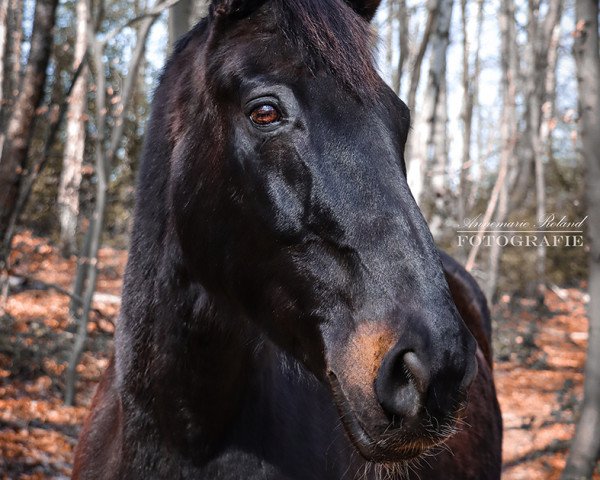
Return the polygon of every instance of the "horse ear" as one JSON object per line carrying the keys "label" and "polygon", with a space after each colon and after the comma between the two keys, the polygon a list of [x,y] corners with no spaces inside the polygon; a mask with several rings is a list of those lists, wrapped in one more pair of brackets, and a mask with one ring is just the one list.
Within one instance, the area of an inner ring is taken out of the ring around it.
{"label": "horse ear", "polygon": [[357,13],[370,22],[374,16],[378,7],[382,0],[345,0]]}

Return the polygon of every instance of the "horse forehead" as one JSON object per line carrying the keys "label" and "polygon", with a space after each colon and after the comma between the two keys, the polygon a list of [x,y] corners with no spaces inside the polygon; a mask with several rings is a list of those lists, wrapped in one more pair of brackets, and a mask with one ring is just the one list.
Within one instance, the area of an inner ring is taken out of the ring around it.
{"label": "horse forehead", "polygon": [[293,51],[282,36],[278,32],[256,34],[251,30],[240,27],[239,31],[231,32],[216,41],[205,53],[208,67],[214,80],[225,85],[242,81],[248,82],[255,78],[271,75],[283,79],[287,77],[292,78],[299,76],[304,65],[293,55]]}

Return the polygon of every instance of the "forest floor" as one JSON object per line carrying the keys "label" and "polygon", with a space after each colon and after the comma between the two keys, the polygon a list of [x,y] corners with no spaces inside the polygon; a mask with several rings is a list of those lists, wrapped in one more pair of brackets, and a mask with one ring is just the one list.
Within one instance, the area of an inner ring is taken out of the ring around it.
{"label": "forest floor", "polygon": [[[66,364],[73,341],[75,328],[68,320],[68,297],[46,284],[53,284],[69,291],[75,268],[75,260],[65,260],[43,239],[24,233],[15,238],[12,262],[14,273],[28,279],[7,298],[6,315],[0,318],[0,479],[29,479],[68,478],[72,465],[74,447],[96,385],[108,361],[112,345],[112,335],[119,306],[117,302],[126,259],[126,251],[107,249],[101,251],[98,291],[90,324],[87,349],[78,368],[79,380],[76,407],[65,407],[62,401]],[[582,394],[583,368],[587,341],[586,294],[582,289],[555,289],[547,293],[545,311],[540,315],[533,300],[503,297],[493,311],[495,326],[495,378],[504,420],[503,480],[557,479],[564,464]]]}

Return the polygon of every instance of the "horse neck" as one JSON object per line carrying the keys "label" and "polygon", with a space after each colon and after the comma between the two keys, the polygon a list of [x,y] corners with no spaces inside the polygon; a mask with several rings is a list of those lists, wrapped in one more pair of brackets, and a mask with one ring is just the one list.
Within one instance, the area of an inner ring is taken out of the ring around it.
{"label": "horse neck", "polygon": [[119,388],[124,396],[130,399],[137,410],[142,409],[161,434],[171,437],[175,442],[189,446],[210,445],[222,436],[236,414],[252,376],[252,372],[257,370],[252,352],[254,347],[248,339],[257,337],[247,322],[240,318],[227,303],[211,297],[201,285],[189,280],[175,258],[162,258],[157,262],[147,251],[141,256],[132,247],[123,294],[123,309],[116,336],[116,356]]}

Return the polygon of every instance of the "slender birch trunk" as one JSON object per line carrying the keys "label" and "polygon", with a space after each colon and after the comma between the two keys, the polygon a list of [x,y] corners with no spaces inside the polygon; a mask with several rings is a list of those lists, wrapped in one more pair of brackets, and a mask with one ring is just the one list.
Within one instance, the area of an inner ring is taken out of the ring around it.
{"label": "slender birch trunk", "polygon": [[[545,63],[540,57],[544,39],[539,30],[539,0],[529,0],[528,7],[528,41],[526,50],[529,68],[527,82],[528,114],[526,123],[533,155],[533,161],[535,176],[536,208],[536,218],[539,222],[545,215],[545,207],[546,203],[544,165],[543,161],[544,147],[541,142],[540,133],[542,101],[544,95],[543,88],[543,81],[545,69]],[[537,277],[536,296],[539,304],[543,304],[545,293],[545,264],[546,246],[540,243],[536,249],[536,269]]]}
{"label": "slender birch trunk", "polygon": [[[475,143],[477,154],[476,158],[472,160],[473,168],[470,173],[470,188],[466,199],[465,210],[470,215],[474,210],[476,203],[479,198],[483,180],[486,176],[486,161],[492,154],[495,149],[495,128],[484,127],[484,112],[480,105],[479,98],[475,98],[474,112],[477,126]],[[480,29],[483,23],[479,23]]]}
{"label": "slender birch trunk", "polygon": [[[83,162],[85,145],[85,117],[87,98],[88,70],[85,66],[74,87],[71,97],[67,115],[66,136],[66,141],[58,195],[58,202],[60,229],[60,245],[63,255],[68,257],[76,251],[77,240],[76,235],[79,212],[79,191],[82,179],[81,170]],[[74,69],[82,62],[87,48],[87,8],[85,0],[78,0],[76,7],[77,15],[77,26],[74,59]]]}
{"label": "slender birch trunk", "polygon": [[[535,154],[536,202],[536,215],[539,222],[546,216],[546,197],[545,158],[548,151],[547,144],[549,132],[544,121],[544,107],[548,102],[548,97],[553,98],[553,92],[548,91],[547,87],[552,85],[555,73],[558,38],[562,8],[562,0],[554,0],[550,6],[543,23],[539,25],[539,45],[536,57],[542,59],[538,74],[535,78],[536,82],[540,82],[540,89],[539,98],[535,106],[538,110],[532,120],[533,128],[533,142]],[[537,289],[538,303],[543,306],[546,289],[546,246],[541,242],[537,248],[536,263],[536,270],[538,281]]]}
{"label": "slender birch trunk", "polygon": [[484,0],[477,0],[476,33],[475,48],[473,54],[473,67],[470,60],[471,50],[471,41],[468,34],[467,0],[461,0],[461,21],[463,34],[462,45],[462,78],[463,96],[461,114],[461,120],[463,125],[462,138],[462,154],[459,177],[457,204],[458,220],[463,221],[467,213],[467,174],[472,168],[471,153],[473,112],[478,101],[478,92],[480,72],[480,53]]}
{"label": "slender birch trunk", "polygon": [[432,157],[429,162],[431,175],[430,192],[431,192],[429,222],[430,229],[435,239],[439,241],[444,230],[444,222],[454,222],[448,203],[449,198],[448,179],[449,158],[448,123],[447,83],[446,74],[446,66],[444,61],[442,76],[436,109],[435,120],[428,145],[428,151]]}

